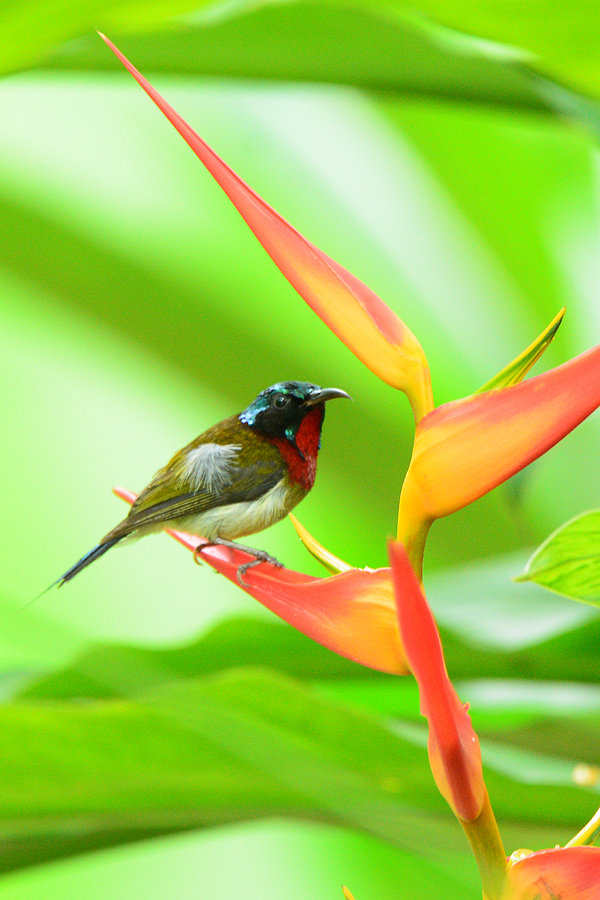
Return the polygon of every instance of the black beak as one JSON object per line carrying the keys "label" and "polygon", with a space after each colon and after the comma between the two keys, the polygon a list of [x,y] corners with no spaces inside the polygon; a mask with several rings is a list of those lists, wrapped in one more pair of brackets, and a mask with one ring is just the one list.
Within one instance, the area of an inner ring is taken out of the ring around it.
{"label": "black beak", "polygon": [[353,399],[345,391],[335,388],[327,388],[323,389],[319,388],[311,393],[306,400],[305,403],[310,406],[319,404],[335,398],[340,398]]}

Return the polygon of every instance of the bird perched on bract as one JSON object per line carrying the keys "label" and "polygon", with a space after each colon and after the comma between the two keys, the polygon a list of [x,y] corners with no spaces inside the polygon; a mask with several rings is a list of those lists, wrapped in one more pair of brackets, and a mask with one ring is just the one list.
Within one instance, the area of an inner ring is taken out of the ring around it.
{"label": "bird perched on bract", "polygon": [[282,565],[266,552],[235,543],[235,539],[258,532],[285,517],[313,487],[326,401],[336,398],[350,398],[345,391],[335,388],[323,388],[307,382],[286,381],[268,387],[241,413],[216,424],[180,450],[155,475],[133,504],[128,515],[91,550],[61,576],[54,584],[62,586],[117,543],[167,529],[188,531],[206,538],[205,546],[218,544],[244,550],[255,558],[238,569],[238,580],[243,584],[243,573],[262,562]]}

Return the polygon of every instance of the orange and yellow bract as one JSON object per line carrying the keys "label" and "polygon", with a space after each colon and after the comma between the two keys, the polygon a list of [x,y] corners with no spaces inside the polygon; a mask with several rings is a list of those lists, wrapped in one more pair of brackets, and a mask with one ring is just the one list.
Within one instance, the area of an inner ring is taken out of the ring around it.
{"label": "orange and yellow bract", "polygon": [[[532,900],[540,895],[540,884],[548,897],[588,900],[600,896],[600,848],[577,846],[540,851],[507,863],[483,778],[480,747],[467,711],[449,680],[437,629],[420,585],[425,539],[432,522],[475,501],[550,449],[600,405],[600,345],[541,376],[521,381],[553,337],[562,317],[562,311],[536,341],[490,384],[495,388],[434,408],[428,364],[421,345],[401,319],[363,283],[301,235],[232,171],[186,123],[108,39],[103,39],[179,132],[229,197],[271,258],[302,297],[338,337],[377,377],[406,393],[415,415],[416,429],[412,458],[399,501],[398,542],[390,545],[392,569],[354,569],[328,552],[298,524],[297,529],[311,552],[336,574],[321,579],[288,570],[263,566],[249,571],[245,591],[299,630],[338,653],[374,668],[397,674],[413,671],[420,687],[422,711],[429,721],[429,757],[436,784],[466,831],[480,869],[485,900]],[[237,584],[236,573],[244,555],[229,549],[209,547],[201,553],[206,562]],[[196,537],[172,531],[172,536],[194,552],[202,541]],[[119,488],[117,494],[131,503],[136,495]]]}

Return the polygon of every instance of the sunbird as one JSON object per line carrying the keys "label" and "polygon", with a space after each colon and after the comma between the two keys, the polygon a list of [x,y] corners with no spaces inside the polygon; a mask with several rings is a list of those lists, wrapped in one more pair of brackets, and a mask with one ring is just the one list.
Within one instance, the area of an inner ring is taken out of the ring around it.
{"label": "sunbird", "polygon": [[335,388],[323,388],[307,382],[288,381],[275,384],[262,391],[244,411],[214,425],[180,450],[159,470],[133,503],[127,516],[54,583],[60,587],[118,543],[167,529],[187,531],[202,536],[206,542],[201,546],[220,545],[245,551],[254,558],[238,567],[237,576],[242,585],[244,572],[261,562],[282,565],[266,552],[235,543],[235,539],[256,533],[284,518],[313,488],[326,401],[336,398],[351,398],[345,391]]}

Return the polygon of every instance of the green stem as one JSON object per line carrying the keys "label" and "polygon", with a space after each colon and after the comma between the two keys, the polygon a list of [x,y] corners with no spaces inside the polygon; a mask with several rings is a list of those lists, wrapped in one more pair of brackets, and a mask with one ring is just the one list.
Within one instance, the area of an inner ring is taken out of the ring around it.
{"label": "green stem", "polygon": [[406,393],[411,405],[416,425],[434,408],[430,371],[428,367],[419,361],[419,364],[415,368],[414,376],[411,380],[410,387],[406,387]]}
{"label": "green stem", "polygon": [[589,821],[565,846],[570,847],[586,845],[591,845],[600,833],[600,807]]}
{"label": "green stem", "polygon": [[506,884],[507,868],[506,855],[498,828],[486,790],[482,811],[476,819],[470,822],[460,820],[472,848],[480,873],[484,894],[487,900],[501,900],[504,894]]}
{"label": "green stem", "polygon": [[420,507],[413,498],[409,498],[409,490],[405,479],[400,498],[397,531],[397,540],[403,544],[414,572],[419,580],[422,581],[423,560],[425,543],[432,521],[414,512]]}

